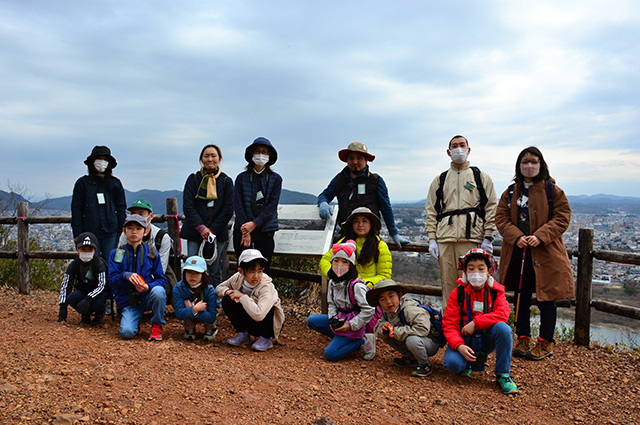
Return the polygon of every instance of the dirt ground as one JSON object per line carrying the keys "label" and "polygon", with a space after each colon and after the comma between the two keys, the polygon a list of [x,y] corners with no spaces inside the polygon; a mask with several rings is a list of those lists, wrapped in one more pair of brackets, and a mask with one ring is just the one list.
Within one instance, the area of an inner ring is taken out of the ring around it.
{"label": "dirt ground", "polygon": [[443,351],[433,358],[434,372],[429,378],[409,377],[410,370],[393,367],[394,352],[379,342],[377,357],[371,362],[364,361],[360,352],[334,364],[324,360],[322,354],[328,339],[307,329],[304,319],[314,307],[285,302],[287,318],[281,344],[263,354],[225,345],[224,341],[235,334],[225,316],[219,318],[220,333],[214,343],[204,343],[201,338],[203,330],[198,328],[198,341],[184,342],[182,325],[169,315],[163,342],[148,342],[150,316],[145,316],[141,335],[129,341],[122,340],[118,333],[118,326],[109,319],[102,328],[79,326],[80,316],[70,309],[67,324],[57,323],[57,293],[35,292],[29,296],[20,296],[9,288],[0,289],[0,423],[5,424],[262,424],[422,424],[431,422],[439,424],[556,424],[579,423],[618,424],[640,423],[640,352],[617,352],[599,347],[583,348],[570,343],[558,343],[551,359],[539,362],[514,359],[511,373],[521,392],[517,395],[504,396],[494,381],[492,355],[488,370],[469,379],[451,375],[442,367]]}

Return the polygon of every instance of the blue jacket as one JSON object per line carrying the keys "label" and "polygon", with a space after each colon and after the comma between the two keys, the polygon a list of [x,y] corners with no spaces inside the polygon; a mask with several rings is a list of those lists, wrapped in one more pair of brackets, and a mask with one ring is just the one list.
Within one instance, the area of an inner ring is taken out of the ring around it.
{"label": "blue jacket", "polygon": [[[200,171],[190,175],[185,183],[183,194],[183,207],[185,218],[180,234],[181,238],[194,241],[201,242],[202,238],[196,228],[198,225],[203,224],[211,230],[216,236],[218,241],[226,241],[229,239],[228,230],[228,225],[233,215],[234,210],[233,199],[233,180],[224,173],[221,173],[216,180],[216,189],[218,200],[210,201],[196,198],[203,177]],[[209,202],[213,203],[213,207],[208,207]]]}
{"label": "blue jacket", "polygon": [[115,257],[119,249],[115,249],[111,251],[109,258],[108,276],[109,284],[113,290],[116,303],[119,310],[122,311],[125,307],[129,306],[128,293],[130,288],[136,288],[130,282],[129,278],[133,272],[140,275],[149,286],[150,290],[141,294],[143,299],[149,294],[151,289],[157,286],[160,286],[166,289],[166,282],[160,258],[160,256],[154,251],[155,256],[149,257],[150,247],[143,243],[138,246],[138,256],[135,265],[133,264],[134,254],[133,247],[127,243],[122,249],[124,254],[121,262],[116,262]]}
{"label": "blue jacket", "polygon": [[[277,209],[280,197],[282,185],[282,180],[281,176],[273,171],[269,173],[266,169],[260,174],[255,173],[252,167],[251,169],[243,172],[238,175],[235,182],[234,193],[234,207],[236,215],[234,229],[238,231],[243,224],[252,221],[257,225],[256,230],[263,233],[275,232],[279,229],[278,222]],[[258,189],[258,180],[263,187],[264,207],[257,217],[254,216],[252,204],[255,205]]]}
{"label": "blue jacket", "polygon": [[[95,234],[106,233],[116,233],[123,228],[126,212],[126,199],[122,184],[118,178],[111,176],[100,176],[86,175],[75,181],[71,205],[72,221],[72,229],[74,238],[83,232],[91,232]],[[98,192],[104,195],[104,203],[100,204],[98,200]]]}
{"label": "blue jacket", "polygon": [[[184,320],[188,319],[197,320],[211,324],[215,322],[217,315],[217,311],[219,304],[216,292],[212,285],[207,285],[204,289],[204,293],[199,292],[195,293],[190,290],[187,285],[182,280],[173,287],[173,300],[176,318],[180,320]],[[194,316],[192,307],[185,307],[185,301],[188,300],[192,301],[196,298],[207,303],[207,307],[205,311],[200,312]]]}

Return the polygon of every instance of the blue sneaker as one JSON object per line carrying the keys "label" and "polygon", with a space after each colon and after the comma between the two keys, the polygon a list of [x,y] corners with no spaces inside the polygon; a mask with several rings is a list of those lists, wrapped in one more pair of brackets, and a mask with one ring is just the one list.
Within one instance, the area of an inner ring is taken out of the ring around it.
{"label": "blue sneaker", "polygon": [[463,370],[459,372],[458,371],[458,376],[466,377],[469,378],[471,377],[472,369],[470,365],[466,365],[468,366]]}
{"label": "blue sneaker", "polygon": [[273,347],[273,345],[272,338],[266,338],[261,336],[258,339],[251,347],[253,350],[263,352]]}
{"label": "blue sneaker", "polygon": [[510,375],[505,373],[497,377],[497,383],[501,388],[504,394],[516,394],[519,392],[517,387],[511,378]]}
{"label": "blue sneaker", "polygon": [[227,340],[226,343],[233,346],[250,345],[251,343],[251,338],[248,332],[239,332],[236,336]]}

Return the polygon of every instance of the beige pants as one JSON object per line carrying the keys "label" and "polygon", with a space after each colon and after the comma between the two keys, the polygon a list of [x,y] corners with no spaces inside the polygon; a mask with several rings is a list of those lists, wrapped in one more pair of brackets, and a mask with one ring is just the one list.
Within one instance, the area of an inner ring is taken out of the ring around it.
{"label": "beige pants", "polygon": [[442,298],[442,309],[444,313],[450,293],[457,287],[457,279],[462,275],[462,271],[457,270],[459,257],[464,255],[470,250],[474,248],[478,248],[479,244],[472,242],[452,242],[448,243],[438,243],[439,253],[439,262],[442,286],[443,293]]}

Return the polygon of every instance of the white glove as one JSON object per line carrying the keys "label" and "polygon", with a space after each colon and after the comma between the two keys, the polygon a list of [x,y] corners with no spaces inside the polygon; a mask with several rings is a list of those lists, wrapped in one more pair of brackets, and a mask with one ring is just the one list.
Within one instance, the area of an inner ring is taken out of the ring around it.
{"label": "white glove", "polygon": [[491,254],[493,253],[493,247],[492,242],[486,239],[484,239],[480,247],[488,253]]}
{"label": "white glove", "polygon": [[429,252],[432,257],[437,260],[438,260],[439,256],[439,250],[437,242],[435,240],[431,240],[429,243]]}

